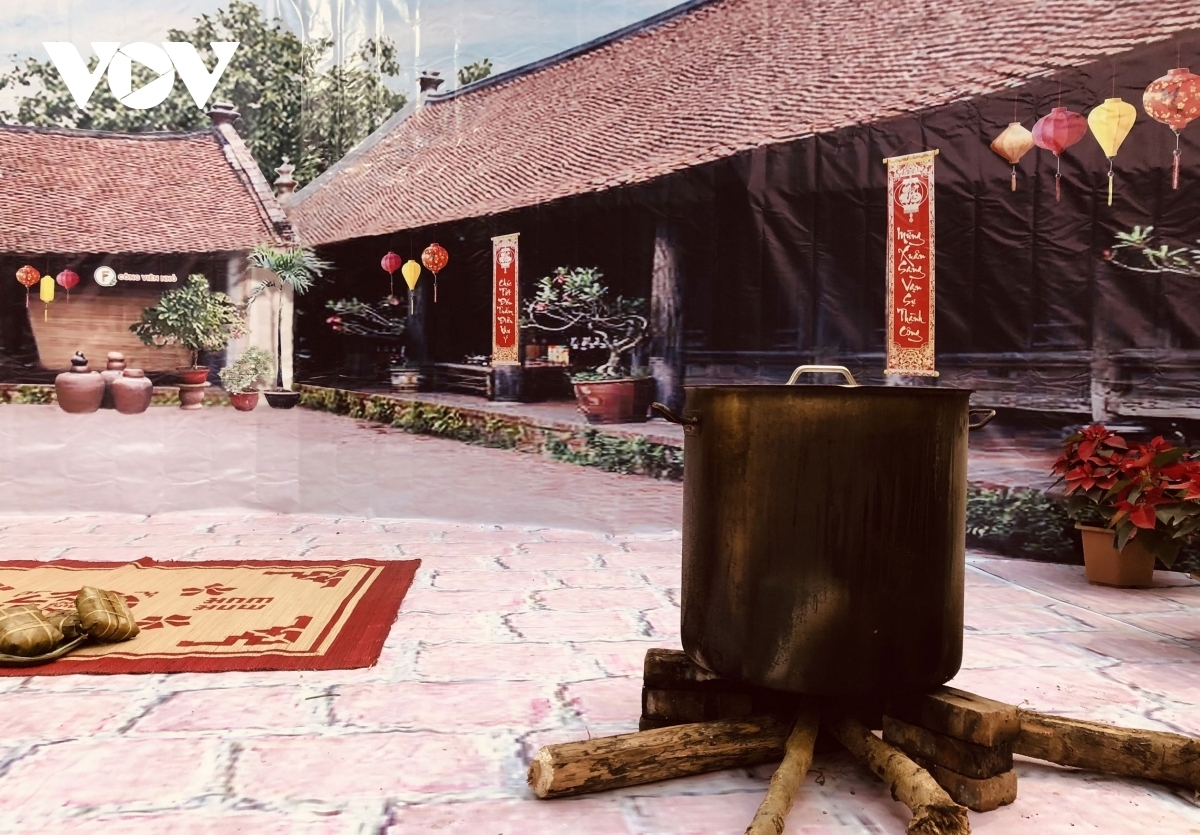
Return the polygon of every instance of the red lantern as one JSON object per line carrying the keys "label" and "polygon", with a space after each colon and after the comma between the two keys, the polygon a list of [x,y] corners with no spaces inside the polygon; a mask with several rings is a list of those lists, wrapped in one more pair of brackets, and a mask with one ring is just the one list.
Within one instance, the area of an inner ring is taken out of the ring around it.
{"label": "red lantern", "polygon": [[434,288],[434,301],[437,302],[437,275],[444,268],[448,262],[448,252],[441,246],[435,242],[428,246],[423,252],[421,258],[423,265],[433,273],[435,281]]}
{"label": "red lantern", "polygon": [[1086,135],[1088,128],[1087,120],[1083,115],[1060,106],[1052,109],[1050,113],[1038,120],[1033,127],[1032,133],[1034,142],[1038,147],[1051,151],[1056,157],[1055,189],[1057,202],[1061,196],[1060,182],[1061,178],[1061,153],[1067,148],[1077,143]]}
{"label": "red lantern", "polygon": [[381,266],[389,275],[389,298],[394,298],[394,272],[398,270],[402,263],[402,258],[392,251],[390,251],[381,259]]}
{"label": "red lantern", "polygon": [[1200,76],[1193,74],[1186,68],[1176,68],[1168,71],[1167,75],[1155,80],[1146,88],[1143,98],[1143,108],[1150,117],[1170,127],[1176,135],[1176,145],[1173,155],[1172,189],[1178,189],[1180,158],[1180,132],[1186,125],[1200,114]]}
{"label": "red lantern", "polygon": [[70,289],[79,283],[80,277],[73,271],[69,269],[65,269],[56,276],[56,281],[58,285],[64,288],[67,292],[67,300],[69,303],[69,297]]}
{"label": "red lantern", "polygon": [[38,283],[41,277],[40,272],[30,265],[25,265],[16,272],[16,278],[26,289],[26,307],[29,308],[29,288]]}

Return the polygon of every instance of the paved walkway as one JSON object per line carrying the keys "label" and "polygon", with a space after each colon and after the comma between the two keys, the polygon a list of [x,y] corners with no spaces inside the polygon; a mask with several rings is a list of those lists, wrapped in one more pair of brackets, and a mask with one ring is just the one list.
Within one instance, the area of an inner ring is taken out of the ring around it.
{"label": "paved walkway", "polygon": [[107,410],[85,415],[70,415],[51,405],[0,405],[0,512],[69,513],[108,512],[150,514],[188,510],[283,512],[338,516],[442,519],[452,523],[541,525],[603,532],[666,532],[681,528],[682,492],[680,484],[612,474],[513,451],[484,448],[303,409],[278,410],[262,407],[246,414],[226,407],[189,412],[162,406],[132,417]]}
{"label": "paved walkway", "polygon": [[[0,517],[0,558],[135,559],[417,557],[424,561],[376,667],[349,671],[0,678],[0,832],[96,835],[452,833],[467,835],[741,835],[765,789],[771,768],[730,771],[566,801],[536,801],[523,784],[529,758],[542,744],[636,729],[642,659],[649,646],[678,647],[680,544],[675,534],[609,535],[542,528],[453,526],[441,523],[208,513],[132,516]],[[1127,592],[1086,586],[1077,568],[971,556],[968,572],[966,652],[958,686],[1062,714],[1200,735],[1200,584],[1162,573],[1157,589]],[[971,819],[980,835],[1200,832],[1200,806],[1189,792],[1070,771],[1025,760],[1019,762],[1020,795],[1016,805]],[[791,814],[787,834],[901,835],[909,815],[874,776],[841,755],[819,756]]]}

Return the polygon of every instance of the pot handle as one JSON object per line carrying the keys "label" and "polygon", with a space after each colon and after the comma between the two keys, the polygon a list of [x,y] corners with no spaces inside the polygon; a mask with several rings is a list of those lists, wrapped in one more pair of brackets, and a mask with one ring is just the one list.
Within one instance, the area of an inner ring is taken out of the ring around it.
{"label": "pot handle", "polygon": [[842,366],[826,365],[803,365],[794,370],[787,382],[788,385],[794,384],[801,374],[810,373],[837,373],[843,375],[847,381],[846,386],[856,386],[858,385],[848,368]]}
{"label": "pot handle", "polygon": [[676,413],[664,404],[657,402],[653,402],[650,407],[652,411],[669,422],[683,426],[684,435],[694,435],[699,433],[699,416],[693,416],[685,417]]}
{"label": "pot handle", "polygon": [[[996,410],[992,409],[968,409],[968,415],[969,419],[968,426],[969,430],[979,429],[987,425],[997,414]],[[972,422],[971,415],[979,415],[978,421]]]}

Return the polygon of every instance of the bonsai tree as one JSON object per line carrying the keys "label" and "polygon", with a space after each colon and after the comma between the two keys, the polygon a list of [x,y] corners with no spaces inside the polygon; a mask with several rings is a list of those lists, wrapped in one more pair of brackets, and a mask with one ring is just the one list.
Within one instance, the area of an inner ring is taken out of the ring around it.
{"label": "bonsai tree", "polygon": [[404,334],[407,324],[407,317],[401,306],[393,305],[387,297],[373,305],[352,298],[327,302],[326,306],[334,314],[325,320],[336,331],[350,335],[399,339]]}
{"label": "bonsai tree", "polygon": [[1063,452],[1052,469],[1066,486],[1068,516],[1077,522],[1113,529],[1118,552],[1135,537],[1169,569],[1183,545],[1191,540],[1200,529],[1200,459],[1195,452],[1173,446],[1160,436],[1146,443],[1130,443],[1098,423],[1066,438]]}
{"label": "bonsai tree", "polygon": [[255,391],[259,379],[266,376],[273,368],[272,356],[262,348],[250,347],[232,364],[225,367],[219,373],[223,387],[230,393],[239,393]]}
{"label": "bonsai tree", "polygon": [[608,289],[602,282],[603,274],[596,268],[574,268],[560,267],[554,273],[539,280],[534,297],[525,303],[522,328],[569,334],[586,333],[592,337],[592,345],[609,350],[609,358],[590,375],[578,375],[613,379],[629,375],[631,355],[649,339],[649,323],[646,313],[647,301],[643,299],[608,298]]}
{"label": "bonsai tree", "polygon": [[1130,232],[1117,233],[1117,242],[1105,254],[1105,258],[1123,269],[1137,272],[1157,274],[1165,273],[1200,278],[1200,248],[1170,247],[1166,244],[1151,246],[1154,226],[1141,227],[1136,225]]}
{"label": "bonsai tree", "polygon": [[130,326],[130,330],[145,344],[156,347],[178,344],[191,352],[191,366],[197,369],[200,351],[214,352],[223,349],[231,339],[245,334],[245,319],[242,311],[226,294],[212,291],[204,275],[190,275],[185,286],[163,293],[157,305],[144,310],[140,321]]}
{"label": "bonsai tree", "polygon": [[276,372],[275,389],[283,389],[282,362],[283,291],[289,286],[297,296],[307,292],[331,264],[318,258],[312,249],[299,246],[283,249],[260,245],[251,252],[249,259],[251,265],[275,273],[275,278],[262,281],[253,291],[247,301],[247,308],[267,290],[274,290],[277,331],[274,357]]}

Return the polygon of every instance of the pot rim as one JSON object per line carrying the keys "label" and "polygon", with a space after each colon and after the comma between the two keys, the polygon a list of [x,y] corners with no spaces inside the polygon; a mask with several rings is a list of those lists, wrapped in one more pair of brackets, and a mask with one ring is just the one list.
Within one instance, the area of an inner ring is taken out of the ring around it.
{"label": "pot rim", "polygon": [[875,385],[859,385],[797,384],[776,383],[750,384],[739,383],[737,384],[683,385],[683,391],[716,391],[796,393],[811,392],[831,393],[838,392],[863,392],[885,394],[892,396],[907,395],[923,397],[951,396],[976,393],[975,389],[947,387],[918,387]]}

